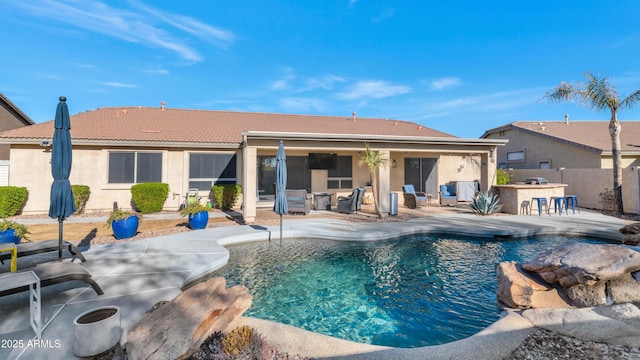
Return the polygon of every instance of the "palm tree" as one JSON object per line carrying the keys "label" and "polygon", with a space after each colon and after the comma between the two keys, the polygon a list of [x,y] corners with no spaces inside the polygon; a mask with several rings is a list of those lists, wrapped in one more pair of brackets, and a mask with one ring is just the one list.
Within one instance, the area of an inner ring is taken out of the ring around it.
{"label": "palm tree", "polygon": [[609,124],[609,130],[611,138],[613,163],[613,188],[615,204],[615,209],[618,213],[623,214],[622,185],[622,170],[621,165],[622,161],[620,140],[621,126],[617,118],[618,110],[622,108],[631,108],[640,101],[640,90],[636,90],[622,99],[619,96],[615,87],[610,84],[609,78],[605,77],[599,77],[591,73],[583,73],[587,82],[582,82],[572,83],[562,82],[556,87],[547,92],[544,97],[550,102],[559,101],[577,101],[582,105],[588,105],[591,109],[600,110],[609,110],[611,113],[611,118]]}
{"label": "palm tree", "polygon": [[375,213],[380,219],[382,216],[379,210],[378,194],[377,185],[377,170],[381,167],[387,167],[388,160],[381,155],[379,151],[373,151],[368,143],[365,143],[365,154],[361,156],[358,162],[358,166],[366,166],[370,172],[371,183],[374,199]]}

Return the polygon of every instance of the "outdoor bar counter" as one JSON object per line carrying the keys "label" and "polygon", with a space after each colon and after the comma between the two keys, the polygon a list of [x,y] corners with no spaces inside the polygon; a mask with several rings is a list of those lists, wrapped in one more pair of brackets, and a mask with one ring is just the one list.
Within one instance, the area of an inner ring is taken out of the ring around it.
{"label": "outdoor bar counter", "polygon": [[[549,199],[554,196],[563,197],[565,188],[568,184],[554,183],[547,184],[521,184],[495,185],[494,187],[499,190],[499,197],[503,206],[501,211],[515,215],[527,213],[523,211],[525,206],[528,209],[533,197],[546,197],[549,206],[553,209],[553,205]],[[533,209],[537,209],[537,203],[533,203]]]}

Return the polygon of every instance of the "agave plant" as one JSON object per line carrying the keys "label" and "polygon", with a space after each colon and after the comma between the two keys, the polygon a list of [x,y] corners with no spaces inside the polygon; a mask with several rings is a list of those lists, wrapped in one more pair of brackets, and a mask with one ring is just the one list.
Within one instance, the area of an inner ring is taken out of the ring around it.
{"label": "agave plant", "polygon": [[502,204],[500,204],[500,200],[497,194],[492,194],[488,192],[480,192],[473,200],[470,206],[473,212],[477,214],[484,215],[490,215],[501,211],[502,207]]}

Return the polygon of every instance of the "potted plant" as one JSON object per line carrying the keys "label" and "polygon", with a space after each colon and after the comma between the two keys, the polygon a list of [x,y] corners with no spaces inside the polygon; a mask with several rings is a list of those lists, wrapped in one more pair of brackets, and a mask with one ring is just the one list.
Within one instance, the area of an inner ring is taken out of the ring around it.
{"label": "potted plant", "polygon": [[29,241],[27,234],[30,234],[26,226],[17,222],[4,219],[0,222],[0,243],[12,243],[19,244],[22,240]]}
{"label": "potted plant", "polygon": [[209,217],[208,213],[209,209],[206,205],[201,204],[198,202],[193,202],[195,203],[190,203],[181,210],[181,214],[183,217],[188,216],[189,225],[193,230],[206,229]]}
{"label": "potted plant", "polygon": [[136,212],[118,209],[113,211],[112,211],[107,221],[107,226],[113,230],[114,236],[118,239],[123,239],[130,238],[136,235],[141,218],[140,214]]}

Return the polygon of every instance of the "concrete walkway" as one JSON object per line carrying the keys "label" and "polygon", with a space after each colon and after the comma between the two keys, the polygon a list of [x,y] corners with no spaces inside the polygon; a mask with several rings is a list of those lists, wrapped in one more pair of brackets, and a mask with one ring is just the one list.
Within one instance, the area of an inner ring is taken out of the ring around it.
{"label": "concrete walkway", "polygon": [[[74,317],[90,309],[107,305],[120,306],[122,314],[122,344],[126,341],[127,332],[156,302],[173,299],[181,291],[181,287],[226,264],[229,254],[224,245],[252,241],[268,241],[279,237],[279,226],[242,225],[207,229],[123,243],[95,246],[83,252],[88,261],[82,264],[92,275],[106,293],[100,297],[89,287],[76,287],[77,283],[61,284],[42,288],[42,318],[45,325],[41,342],[33,342],[34,334],[29,325],[28,298],[26,292],[0,298],[0,359],[73,359],[73,324]],[[619,219],[585,211],[580,214],[565,216],[492,216],[484,217],[465,214],[445,214],[415,219],[404,222],[354,223],[332,218],[315,217],[284,220],[283,238],[307,237],[353,240],[378,240],[405,234],[425,232],[441,232],[479,236],[527,236],[553,233],[587,235],[618,239],[623,237],[617,230],[625,224]],[[271,342],[282,350],[317,358],[342,357],[370,359],[383,358],[427,358],[492,359],[507,355],[523,341],[533,325],[516,313],[505,313],[503,318],[487,329],[470,338],[443,345],[413,349],[394,349],[353,343],[258,319],[242,318],[238,322],[254,325]],[[57,254],[39,255],[38,261],[55,261]]]}

